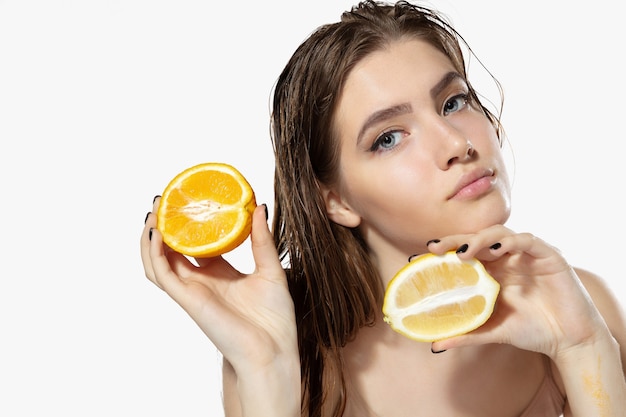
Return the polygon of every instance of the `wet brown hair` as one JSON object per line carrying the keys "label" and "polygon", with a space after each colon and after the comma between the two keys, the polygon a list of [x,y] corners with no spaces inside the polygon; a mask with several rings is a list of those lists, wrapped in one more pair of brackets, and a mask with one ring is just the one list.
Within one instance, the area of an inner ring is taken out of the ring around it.
{"label": "wet brown hair", "polygon": [[[417,38],[427,41],[449,57],[456,70],[467,80],[464,57],[459,43],[462,39],[443,17],[435,11],[403,1],[392,4],[365,0],[344,13],[339,22],[319,27],[299,46],[280,75],[274,90],[272,116],[272,138],[276,161],[275,170],[275,206],[273,228],[275,243],[286,271],[295,305],[301,363],[302,387],[302,416],[317,417],[329,413],[334,417],[341,416],[345,407],[346,389],[342,366],[341,348],[354,337],[361,327],[373,324],[378,315],[384,292],[381,280],[368,255],[368,249],[357,228],[347,228],[330,221],[327,215],[320,185],[333,185],[338,176],[339,144],[333,128],[335,109],[346,79],[356,64],[371,53],[385,48],[390,42],[402,39]],[[483,110],[500,136],[499,120],[481,104],[468,81],[471,101]],[[329,405],[326,400],[332,396],[337,403]]]}

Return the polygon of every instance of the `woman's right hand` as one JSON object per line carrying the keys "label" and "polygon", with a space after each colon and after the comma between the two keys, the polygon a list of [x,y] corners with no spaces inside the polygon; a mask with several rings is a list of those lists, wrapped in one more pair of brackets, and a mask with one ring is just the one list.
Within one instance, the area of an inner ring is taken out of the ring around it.
{"label": "woman's right hand", "polygon": [[265,206],[257,206],[252,219],[251,245],[256,268],[252,274],[242,274],[234,268],[221,256],[197,260],[198,266],[194,265],[188,258],[172,250],[163,243],[161,234],[156,228],[156,214],[160,199],[156,197],[152,212],[148,215],[141,239],[141,257],[147,278],[164,291],[186,311],[233,367],[239,378],[245,375],[257,375],[277,367],[298,367],[286,373],[298,375],[297,384],[299,388],[299,361],[294,306],[288,288],[285,273],[280,263],[267,222]]}

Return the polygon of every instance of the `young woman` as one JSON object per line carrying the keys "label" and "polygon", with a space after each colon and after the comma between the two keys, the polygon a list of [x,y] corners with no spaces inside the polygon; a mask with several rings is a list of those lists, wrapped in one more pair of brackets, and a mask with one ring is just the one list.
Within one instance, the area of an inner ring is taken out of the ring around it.
{"label": "young woman", "polygon": [[[199,267],[165,247],[150,213],[140,242],[146,276],[180,304],[224,355],[224,403],[226,416],[387,416],[626,416],[626,387],[623,370],[626,357],[626,320],[615,298],[596,275],[571,267],[558,250],[531,234],[514,232],[504,226],[510,213],[510,186],[501,150],[502,135],[498,118],[483,106],[468,80],[459,35],[436,12],[404,2],[385,4],[366,1],[343,14],[340,22],[319,27],[296,51],[280,76],[273,95],[272,130],[276,159],[274,224],[270,233],[263,205],[255,212],[251,239],[256,271],[248,276],[237,271],[220,257],[198,261]],[[430,252],[438,254],[455,249],[461,258],[478,257],[502,286],[496,310],[486,325],[466,335],[429,344],[412,341],[394,332],[381,318],[382,299],[387,282],[412,254]]]}

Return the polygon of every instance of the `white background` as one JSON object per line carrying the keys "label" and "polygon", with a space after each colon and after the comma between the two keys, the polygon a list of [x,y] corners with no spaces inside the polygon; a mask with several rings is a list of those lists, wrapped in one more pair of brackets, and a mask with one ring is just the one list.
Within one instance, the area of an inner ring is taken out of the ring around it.
{"label": "white background", "polygon": [[[62,415],[67,416],[222,416],[219,383],[219,354],[186,314],[143,276],[138,241],[152,199],[176,173],[193,164],[212,160],[228,162],[238,167],[251,182],[260,202],[272,203],[273,160],[268,133],[269,95],[276,77],[297,45],[319,24],[335,21],[352,0],[193,1],[111,0],[0,0],[0,248],[0,416]],[[625,299],[623,260],[626,254],[624,218],[624,131],[626,87],[623,66],[624,37],[619,2],[597,0],[582,8],[569,1],[504,2],[493,0],[437,0],[431,2],[449,17],[505,89],[504,121],[515,159],[512,228],[537,234],[562,250],[572,264],[593,270],[605,277],[620,299]],[[248,242],[227,256],[245,272],[252,269]]]}

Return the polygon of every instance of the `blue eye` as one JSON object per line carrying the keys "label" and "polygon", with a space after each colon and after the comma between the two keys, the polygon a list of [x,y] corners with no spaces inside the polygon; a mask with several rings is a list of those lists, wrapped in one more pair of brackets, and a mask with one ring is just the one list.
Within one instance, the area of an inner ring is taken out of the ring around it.
{"label": "blue eye", "polygon": [[374,152],[380,149],[387,150],[391,149],[398,145],[402,138],[402,131],[389,131],[385,132],[377,138],[371,146],[370,151]]}
{"label": "blue eye", "polygon": [[445,116],[451,113],[456,112],[466,107],[468,103],[468,94],[461,94],[451,98],[451,99],[447,101],[444,105],[443,112]]}

